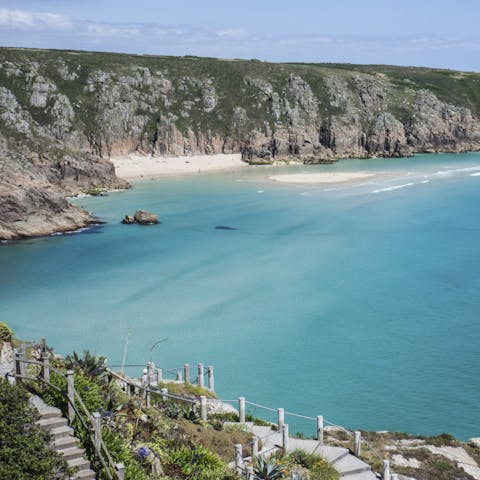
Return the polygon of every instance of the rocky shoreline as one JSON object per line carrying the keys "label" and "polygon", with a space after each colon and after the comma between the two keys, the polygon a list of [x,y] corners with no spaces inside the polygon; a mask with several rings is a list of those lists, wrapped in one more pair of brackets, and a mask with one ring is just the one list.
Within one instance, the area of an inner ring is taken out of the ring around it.
{"label": "rocky shoreline", "polygon": [[155,158],[193,155],[240,154],[243,161],[252,164],[268,164],[285,158],[308,164],[331,162],[341,158],[402,157],[419,153],[480,151],[480,105],[474,93],[480,85],[480,74],[427,69],[377,66],[272,64],[252,61],[228,61],[202,58],[146,57],[130,55],[2,48],[0,53],[0,239],[4,240],[49,234],[87,226],[93,220],[88,213],[68,203],[66,197],[92,189],[128,188],[128,183],[118,178],[110,158],[134,153]]}

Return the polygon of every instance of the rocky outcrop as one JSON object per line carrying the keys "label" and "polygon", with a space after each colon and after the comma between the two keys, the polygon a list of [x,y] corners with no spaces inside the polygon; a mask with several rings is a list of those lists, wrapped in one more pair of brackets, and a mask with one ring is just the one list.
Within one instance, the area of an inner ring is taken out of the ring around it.
{"label": "rocky outcrop", "polygon": [[44,234],[84,226],[92,221],[89,214],[69,204],[64,197],[94,188],[103,189],[125,187],[126,183],[116,178],[109,156],[137,152],[155,155],[185,155],[241,152],[244,160],[253,163],[270,163],[281,158],[293,158],[306,163],[330,162],[343,157],[399,157],[421,152],[456,152],[480,149],[480,105],[474,93],[480,75],[414,68],[319,65],[278,65],[252,61],[229,61],[191,57],[177,58],[0,49],[0,239]]}
{"label": "rocky outcrop", "polygon": [[144,210],[137,210],[133,217],[127,214],[125,216],[121,223],[125,224],[130,225],[135,223],[141,225],[153,225],[161,223],[158,219],[157,215]]}

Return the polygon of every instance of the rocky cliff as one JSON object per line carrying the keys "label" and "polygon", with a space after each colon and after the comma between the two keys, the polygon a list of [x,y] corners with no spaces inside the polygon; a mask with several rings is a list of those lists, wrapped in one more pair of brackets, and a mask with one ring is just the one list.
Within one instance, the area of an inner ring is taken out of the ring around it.
{"label": "rocky cliff", "polygon": [[272,64],[256,61],[225,60],[193,57],[155,57],[97,53],[12,49],[0,49],[0,239],[37,235],[80,227],[93,221],[89,214],[69,204],[64,197],[93,187],[110,188],[126,187],[126,183],[116,177],[109,156],[136,151],[154,155],[178,155],[241,152],[245,160],[252,162],[293,157],[306,163],[317,163],[345,157],[404,156],[419,152],[456,152],[480,149],[480,74],[413,68],[319,64]]}

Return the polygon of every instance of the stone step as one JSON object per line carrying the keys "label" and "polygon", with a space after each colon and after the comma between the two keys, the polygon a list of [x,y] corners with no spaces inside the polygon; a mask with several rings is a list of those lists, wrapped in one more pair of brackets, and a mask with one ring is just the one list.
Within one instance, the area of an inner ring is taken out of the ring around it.
{"label": "stone step", "polygon": [[261,426],[253,425],[251,429],[251,430],[253,434],[261,439],[266,437],[272,434],[273,433],[278,433],[271,429],[270,427],[266,426]]}
{"label": "stone step", "polygon": [[87,469],[85,470],[81,470],[75,474],[72,478],[72,480],[95,480],[96,478],[96,474],[91,469]]}
{"label": "stone step", "polygon": [[71,427],[65,426],[62,426],[51,429],[50,431],[55,441],[61,438],[69,437],[69,436],[73,437],[73,430]]}
{"label": "stone step", "polygon": [[342,461],[342,460],[350,455],[350,451],[346,448],[338,447],[332,447],[336,449],[335,450],[330,452],[334,455],[334,456],[329,459],[328,461],[333,465],[338,462]]}
{"label": "stone step", "polygon": [[378,477],[371,471],[367,471],[369,472],[363,472],[354,474],[340,475],[340,478],[344,478],[347,480],[378,480]]}
{"label": "stone step", "polygon": [[57,451],[63,455],[65,459],[70,460],[72,460],[78,458],[83,458],[84,453],[83,449],[82,449],[77,446],[73,446],[71,447],[62,449]]}
{"label": "stone step", "polygon": [[79,440],[75,437],[71,436],[65,436],[67,437],[62,437],[55,440],[54,441],[52,445],[54,449],[58,451],[59,450],[67,449],[78,445],[79,444]]}
{"label": "stone step", "polygon": [[43,418],[37,422],[41,429],[51,431],[52,429],[64,426],[68,426],[68,420],[62,417],[50,417],[48,418]]}
{"label": "stone step", "polygon": [[343,447],[323,446],[319,450],[319,455],[328,462],[333,465],[335,462],[339,461],[350,454],[349,450]]}
{"label": "stone step", "polygon": [[339,460],[332,464],[332,465],[339,473],[341,477],[349,476],[355,474],[371,471],[371,467],[363,461],[352,455],[349,455]]}
{"label": "stone step", "polygon": [[41,419],[60,417],[63,415],[60,409],[45,404],[39,397],[35,395],[31,395],[29,401],[31,405],[37,409],[40,415]]}
{"label": "stone step", "polygon": [[80,458],[76,458],[68,460],[67,461],[67,462],[70,467],[78,469],[79,471],[83,470],[87,470],[90,469],[90,463],[82,457]]}

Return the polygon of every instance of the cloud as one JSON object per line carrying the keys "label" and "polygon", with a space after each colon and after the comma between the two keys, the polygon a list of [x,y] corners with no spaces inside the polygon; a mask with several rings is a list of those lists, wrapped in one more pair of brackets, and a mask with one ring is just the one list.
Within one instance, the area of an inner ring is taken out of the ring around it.
{"label": "cloud", "polygon": [[45,29],[56,30],[64,30],[73,28],[72,20],[67,16],[56,13],[49,13],[31,12],[20,10],[16,10],[5,8],[0,8],[0,27],[3,27],[14,30],[41,30]]}
{"label": "cloud", "polygon": [[480,71],[480,36],[426,35],[411,36],[403,35],[333,35],[320,33],[312,34],[275,34],[267,31],[252,32],[245,29],[228,26],[210,29],[185,25],[169,26],[154,24],[99,22],[88,20],[78,20],[62,14],[37,12],[17,9],[0,8],[0,44],[21,47],[96,50],[144,54],[212,56],[227,58],[256,58],[268,61],[378,63],[427,66]]}

